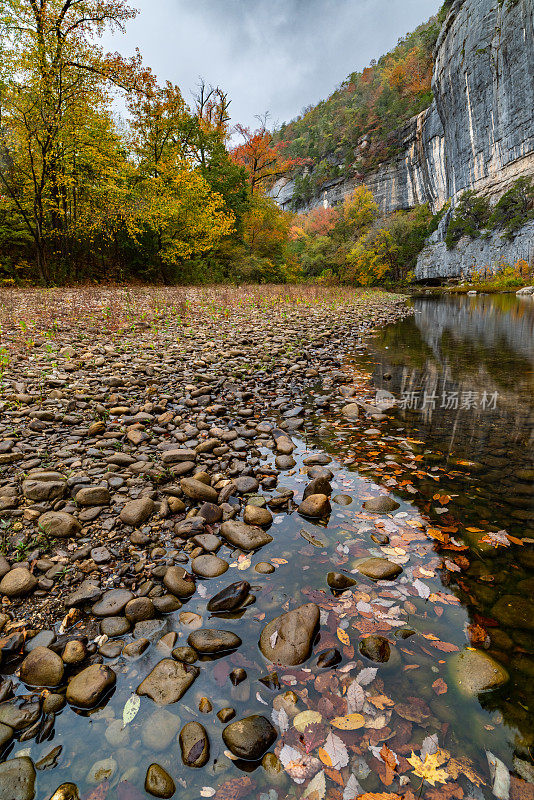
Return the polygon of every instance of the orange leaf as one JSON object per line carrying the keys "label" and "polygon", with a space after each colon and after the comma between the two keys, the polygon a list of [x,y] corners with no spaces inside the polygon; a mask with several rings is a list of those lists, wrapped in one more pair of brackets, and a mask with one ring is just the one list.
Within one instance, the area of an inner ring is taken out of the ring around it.
{"label": "orange leaf", "polygon": [[337,628],[337,635],[340,641],[345,645],[350,645],[350,640],[348,634],[341,628]]}
{"label": "orange leaf", "polygon": [[432,683],[432,687],[438,695],[446,693],[448,690],[448,686],[442,678],[438,678]]}

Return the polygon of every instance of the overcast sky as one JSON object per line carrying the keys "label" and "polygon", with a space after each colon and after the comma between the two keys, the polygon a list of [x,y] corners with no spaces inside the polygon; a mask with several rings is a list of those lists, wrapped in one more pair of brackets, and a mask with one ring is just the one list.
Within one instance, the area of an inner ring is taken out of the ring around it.
{"label": "overcast sky", "polygon": [[271,124],[291,120],[307,106],[327,97],[349,73],[362,68],[394,46],[398,39],[436,12],[442,0],[129,0],[141,12],[128,26],[126,35],[106,36],[103,44],[128,56],[138,46],[144,59],[162,82],[168,79],[179,85],[186,100],[190,102],[191,94],[201,75],[209,83],[220,86],[230,95],[232,121],[253,125],[257,116],[269,111]]}

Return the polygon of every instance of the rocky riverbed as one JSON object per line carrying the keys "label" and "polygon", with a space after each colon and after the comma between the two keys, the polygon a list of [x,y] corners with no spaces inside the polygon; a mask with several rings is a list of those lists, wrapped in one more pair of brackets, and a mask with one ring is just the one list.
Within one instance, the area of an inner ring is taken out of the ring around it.
{"label": "rocky riverbed", "polygon": [[[458,695],[470,698],[508,683],[508,670],[487,652],[466,650],[427,631],[431,655],[453,654],[437,666],[395,646],[414,635],[409,614],[422,614],[431,592],[423,581],[435,572],[434,539],[425,534],[426,523],[377,486],[355,498],[350,481],[329,455],[309,445],[324,413],[355,421],[372,442],[393,409],[362,404],[346,355],[376,326],[411,313],[399,297],[377,293],[354,295],[342,302],[281,302],[175,313],[169,306],[153,308],[115,326],[103,310],[47,326],[6,325],[3,344],[10,357],[2,376],[0,439],[0,501],[2,533],[0,564],[2,682],[0,686],[0,800],[152,797],[281,798],[289,796],[351,799],[390,784],[408,798],[418,784],[410,782],[410,750],[417,745],[455,780],[462,772],[475,796],[492,780],[442,741],[451,713],[440,699],[449,671]],[[420,668],[423,679],[410,684],[411,698],[390,699],[386,671]],[[430,602],[454,608],[458,600],[445,591]],[[375,763],[371,769],[365,764],[362,733]]]}

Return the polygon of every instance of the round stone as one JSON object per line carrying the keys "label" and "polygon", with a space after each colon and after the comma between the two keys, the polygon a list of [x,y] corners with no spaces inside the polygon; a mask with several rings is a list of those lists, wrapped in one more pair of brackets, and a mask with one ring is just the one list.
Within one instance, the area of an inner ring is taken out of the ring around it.
{"label": "round stone", "polygon": [[188,644],[198,652],[202,654],[212,654],[232,650],[240,646],[242,642],[239,636],[229,631],[203,628],[205,629],[199,629],[191,633],[188,638]]}
{"label": "round stone", "polygon": [[120,520],[125,524],[136,527],[142,524],[150,517],[154,510],[154,501],[148,497],[142,497],[137,499],[127,502],[120,512]]}
{"label": "round stone", "polygon": [[48,536],[59,538],[70,538],[76,536],[82,528],[75,517],[68,513],[59,511],[61,512],[46,512],[39,517],[38,524],[39,528]]}
{"label": "round stone", "polygon": [[208,762],[210,753],[208,736],[204,727],[199,722],[188,722],[182,729],[179,736],[179,740],[183,763],[187,766],[197,768],[203,767]]}
{"label": "round stone", "polygon": [[380,663],[387,662],[390,657],[390,646],[388,640],[381,636],[377,635],[370,635],[361,640],[359,644],[359,650],[364,656],[374,662]]}
{"label": "round stone", "polygon": [[311,494],[306,497],[298,507],[298,511],[301,515],[312,518],[322,518],[327,516],[330,514],[331,510],[330,502],[327,495],[323,494]]}
{"label": "round stone", "polygon": [[151,599],[147,597],[141,597],[130,600],[125,607],[124,612],[126,619],[130,622],[136,622],[153,619],[155,616],[155,610],[154,605]]}
{"label": "round stone", "polygon": [[196,586],[193,578],[183,567],[171,566],[166,570],[163,581],[166,588],[173,594],[178,597],[183,598],[189,597],[195,592]]}
{"label": "round stone", "polygon": [[35,787],[36,773],[32,760],[27,756],[23,756],[7,760],[0,765],[0,800],[32,800],[35,796],[34,785]]}
{"label": "round stone", "polygon": [[357,581],[350,577],[341,573],[333,572],[329,572],[327,576],[327,580],[328,586],[332,589],[339,591],[343,591],[355,585]]}
{"label": "round stone", "polygon": [[245,508],[243,518],[245,523],[249,525],[257,525],[262,527],[272,525],[273,517],[271,513],[267,508],[263,508],[256,505],[247,505]]}
{"label": "round stone", "polygon": [[101,599],[94,604],[91,611],[98,617],[109,617],[118,615],[123,611],[129,601],[134,598],[133,593],[126,589],[114,589],[104,593]]}
{"label": "round stone", "polygon": [[27,685],[38,687],[56,687],[61,683],[64,672],[64,665],[60,656],[46,647],[38,646],[32,650],[22,663],[20,669],[20,677]]}
{"label": "round stone", "polygon": [[277,731],[266,717],[259,715],[253,715],[231,723],[225,727],[222,733],[223,741],[231,752],[239,758],[247,760],[259,760],[277,739]]}
{"label": "round stone", "polygon": [[250,589],[250,584],[246,581],[239,581],[226,587],[217,594],[208,602],[207,609],[211,612],[226,612],[235,610],[241,607],[248,596]]}
{"label": "round stone", "polygon": [[391,580],[398,576],[403,571],[401,566],[384,558],[373,557],[357,564],[357,568],[360,573],[374,580]]}
{"label": "round stone", "polygon": [[84,708],[91,708],[96,705],[103,696],[115,685],[116,679],[115,673],[110,667],[99,664],[95,664],[86,668],[72,678],[67,688],[66,698],[69,703],[77,707]]}
{"label": "round stone", "polygon": [[257,573],[262,574],[271,574],[275,571],[275,567],[271,563],[267,562],[258,562],[254,568]]}
{"label": "round stone", "polygon": [[153,763],[148,767],[145,780],[145,791],[154,796],[160,798],[171,798],[176,790],[174,781],[171,777],[160,765]]}
{"label": "round stone", "polygon": [[382,496],[371,498],[367,500],[363,503],[363,507],[368,511],[372,513],[386,513],[394,511],[400,507],[400,503],[385,495]]}
{"label": "round stone", "polygon": [[196,557],[191,563],[191,568],[194,573],[200,577],[209,578],[217,577],[223,574],[228,570],[229,566],[228,562],[212,554],[204,554]]}
{"label": "round stone", "polygon": [[450,661],[449,667],[451,675],[460,692],[466,695],[473,696],[496,688],[508,682],[509,674],[505,668],[488,654],[480,650],[474,650],[468,649],[454,654]]}
{"label": "round stone", "polygon": [[23,567],[16,567],[5,574],[0,583],[0,595],[5,595],[10,598],[23,597],[30,593],[36,586],[38,582],[36,577],[27,569]]}

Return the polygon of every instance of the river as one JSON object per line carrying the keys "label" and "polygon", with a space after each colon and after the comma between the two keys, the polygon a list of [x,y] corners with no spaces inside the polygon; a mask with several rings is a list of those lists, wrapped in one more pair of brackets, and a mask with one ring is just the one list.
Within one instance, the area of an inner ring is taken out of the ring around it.
{"label": "river", "polygon": [[[43,741],[13,742],[4,757],[29,754],[36,763],[48,756],[37,777],[38,799],[49,797],[62,781],[76,781],[82,798],[130,800],[146,796],[143,787],[147,765],[156,761],[174,776],[180,798],[210,797],[273,800],[303,795],[312,777],[321,800],[323,777],[330,797],[351,799],[363,792],[402,792],[421,785],[408,758],[423,747],[432,754],[432,738],[440,749],[448,797],[519,798],[520,778],[534,783],[534,447],[534,300],[505,296],[413,298],[414,315],[376,331],[364,341],[347,342],[343,399],[331,401],[323,383],[299,398],[289,396],[277,405],[276,422],[291,426],[297,465],[281,475],[277,490],[263,492],[269,500],[292,489],[298,502],[307,481],[304,459],[315,454],[332,471],[333,509],[327,521],[315,522],[279,508],[272,527],[273,541],[254,556],[233,557],[229,574],[209,582],[210,595],[234,580],[248,579],[257,602],[243,611],[209,618],[209,626],[236,630],[244,644],[232,654],[200,660],[211,661],[181,702],[159,710],[144,696],[138,711],[129,701],[141,681],[167,651],[155,644],[136,659],[106,658],[117,674],[115,692],[98,708],[88,712],[65,707]],[[313,652],[337,648],[342,662],[321,670],[314,655],[303,667],[272,670],[258,652],[258,638],[265,620],[311,600],[321,608],[321,632]],[[221,740],[222,725],[215,712],[231,705],[240,716],[263,714],[279,723],[278,755],[288,761],[283,746],[301,748],[303,780],[293,765],[281,771],[231,759]],[[377,676],[365,688],[365,700],[355,701],[364,722],[350,730],[334,729],[344,745],[338,766],[329,767],[324,751],[328,720],[347,712],[346,692],[361,666],[377,668]],[[507,680],[491,691],[465,691],[458,679],[458,655],[481,651],[503,667]],[[212,749],[207,767],[195,770],[182,767],[176,737],[181,724],[194,718],[208,729]],[[190,618],[172,614],[153,626],[154,641],[168,630],[186,637],[205,613],[204,596],[194,595],[182,611],[193,612]],[[300,732],[272,712],[275,697],[294,690],[299,712],[313,711],[315,725]],[[396,407],[383,419],[351,418],[341,411],[352,395],[370,403],[395,399]],[[403,569],[397,580],[373,582],[359,573],[357,567],[368,557],[387,558]],[[362,655],[362,639],[377,635],[388,640],[389,658],[374,662]],[[366,497],[388,494],[400,504],[392,514],[377,516],[361,507]],[[325,580],[331,570],[355,578],[356,584],[344,593],[331,591]],[[275,572],[259,576],[252,568],[259,560],[272,562]],[[244,667],[249,680],[231,686],[229,672]],[[386,742],[395,762],[389,776],[380,750]],[[199,698],[209,697],[213,713],[198,712]],[[274,461],[272,451],[261,452],[267,471]],[[424,797],[437,798],[429,782],[424,783]]]}

